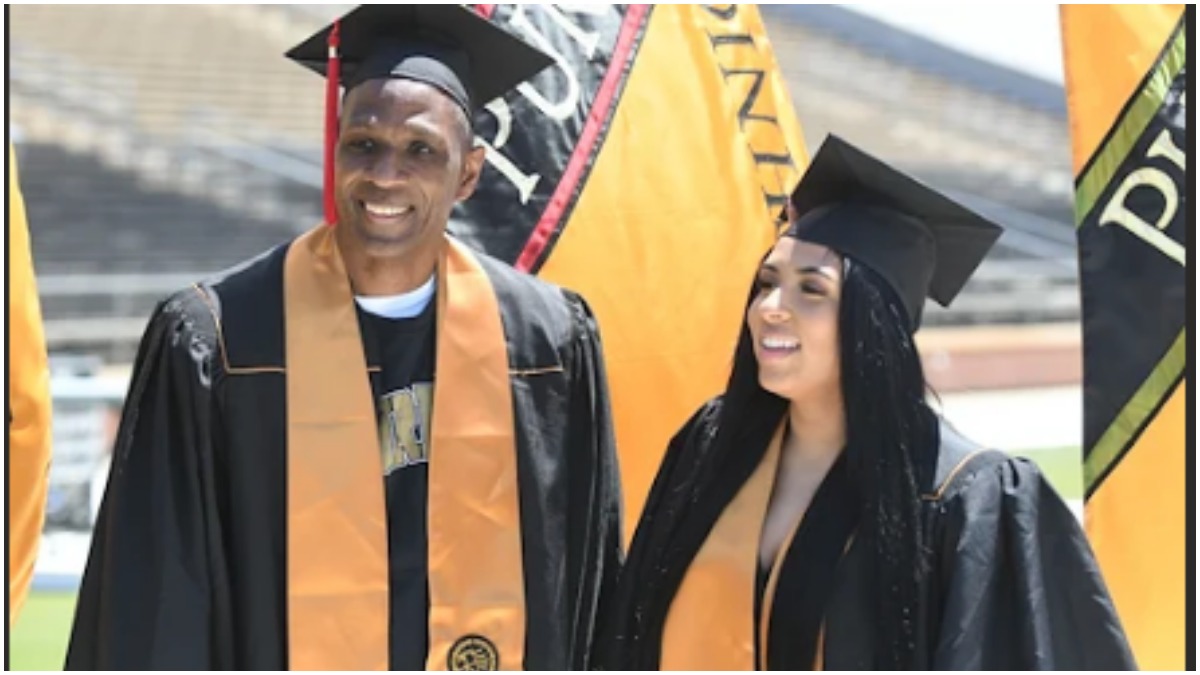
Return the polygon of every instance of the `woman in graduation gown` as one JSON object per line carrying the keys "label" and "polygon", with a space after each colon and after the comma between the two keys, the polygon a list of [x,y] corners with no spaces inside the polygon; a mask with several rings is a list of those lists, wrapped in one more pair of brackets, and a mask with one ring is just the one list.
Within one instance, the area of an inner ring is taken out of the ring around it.
{"label": "woman in graduation gown", "polygon": [[766,669],[1121,669],[1134,667],[1132,656],[1088,544],[1074,517],[1032,462],[978,447],[958,434],[926,405],[926,387],[913,338],[926,295],[945,305],[954,297],[999,235],[998,227],[839,139],[828,138],[792,197],[789,228],[762,262],[748,305],[727,390],[700,408],[671,441],[641,518],[614,598],[604,651],[610,669],[731,670]]}

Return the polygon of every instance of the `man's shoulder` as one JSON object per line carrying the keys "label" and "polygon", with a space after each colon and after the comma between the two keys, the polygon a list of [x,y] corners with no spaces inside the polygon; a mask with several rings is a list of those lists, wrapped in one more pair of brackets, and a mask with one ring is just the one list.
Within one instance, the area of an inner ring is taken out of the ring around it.
{"label": "man's shoulder", "polygon": [[278,249],[273,249],[226,269],[196,280],[187,286],[179,288],[162,298],[154,314],[154,320],[178,321],[184,324],[176,330],[221,323],[225,313],[224,306],[226,300],[236,300],[244,296],[260,296],[271,286],[272,268],[276,268],[276,257],[281,266],[282,258]]}
{"label": "man's shoulder", "polygon": [[152,327],[157,326],[172,335],[186,337],[190,339],[203,338],[215,338],[218,331],[216,321],[209,298],[199,283],[195,283],[187,287],[176,290],[161,300],[149,320]]}
{"label": "man's shoulder", "polygon": [[476,252],[476,256],[491,281],[507,325],[530,325],[561,333],[564,337],[575,332],[583,319],[590,318],[591,312],[582,296],[576,292],[518,270],[503,262],[485,254]]}
{"label": "man's shoulder", "polygon": [[184,320],[184,326],[202,330],[204,334],[211,335],[214,349],[224,354],[222,361],[234,366],[282,367],[281,349],[283,334],[283,264],[289,244],[284,244],[225,270],[213,274],[170,296],[164,304],[164,311],[180,313]]}
{"label": "man's shoulder", "polygon": [[221,300],[238,300],[242,298],[249,298],[258,301],[268,294],[275,293],[282,297],[282,277],[284,261],[290,242],[275,247],[260,254],[201,280],[198,285],[203,288],[207,289]]}
{"label": "man's shoulder", "polygon": [[563,288],[526,272],[520,271],[508,264],[483,252],[473,251],[499,295],[502,292],[541,299],[546,302],[565,305],[566,299]]}

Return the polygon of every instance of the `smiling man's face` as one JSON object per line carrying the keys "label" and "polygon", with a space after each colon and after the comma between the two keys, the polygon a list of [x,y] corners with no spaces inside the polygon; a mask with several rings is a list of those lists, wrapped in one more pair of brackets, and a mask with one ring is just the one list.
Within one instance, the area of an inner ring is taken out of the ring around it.
{"label": "smiling man's face", "polygon": [[421,258],[421,254],[438,249],[454,203],[470,196],[477,184],[484,157],[483,148],[472,148],[472,137],[466,115],[448,96],[429,84],[406,79],[371,79],[353,88],[345,98],[335,162],[335,191],[338,210],[338,241],[343,253],[358,254],[371,258]]}

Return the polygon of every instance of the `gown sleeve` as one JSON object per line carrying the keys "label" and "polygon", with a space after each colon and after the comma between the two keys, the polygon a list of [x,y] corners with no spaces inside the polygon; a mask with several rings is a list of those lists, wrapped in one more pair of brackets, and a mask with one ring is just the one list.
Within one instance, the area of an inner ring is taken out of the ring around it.
{"label": "gown sleeve", "polygon": [[572,312],[573,333],[564,358],[570,385],[567,427],[568,447],[568,569],[572,577],[568,585],[572,600],[571,669],[587,670],[595,657],[596,637],[600,621],[605,612],[604,604],[612,596],[623,559],[622,522],[622,496],[605,367],[597,323],[585,301],[573,293],[565,292]]}
{"label": "gown sleeve", "polygon": [[230,666],[229,654],[221,654],[213,645],[230,643],[217,635],[230,627],[228,617],[220,618],[214,591],[222,578],[219,521],[213,488],[214,414],[212,388],[215,341],[214,321],[196,290],[189,290],[161,303],[154,311],[140,345],[114,448],[108,484],[93,535],[91,548],[80,591],[66,661],[67,670],[210,669]]}
{"label": "gown sleeve", "polygon": [[940,627],[934,646],[932,668],[956,670],[1053,669],[1057,670],[1132,669],[1136,667],[1114,607],[1084,533],[1071,511],[1031,461],[1007,457],[968,476],[941,504],[943,527],[938,573],[941,595]]}

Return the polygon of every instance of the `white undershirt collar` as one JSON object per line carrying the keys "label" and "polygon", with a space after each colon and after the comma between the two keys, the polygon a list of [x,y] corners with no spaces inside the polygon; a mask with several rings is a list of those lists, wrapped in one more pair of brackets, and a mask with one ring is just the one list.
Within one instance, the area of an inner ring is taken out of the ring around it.
{"label": "white undershirt collar", "polygon": [[371,314],[391,319],[406,319],[415,317],[421,314],[434,296],[436,276],[432,275],[422,286],[408,292],[394,295],[382,296],[355,296],[355,301],[365,311]]}

